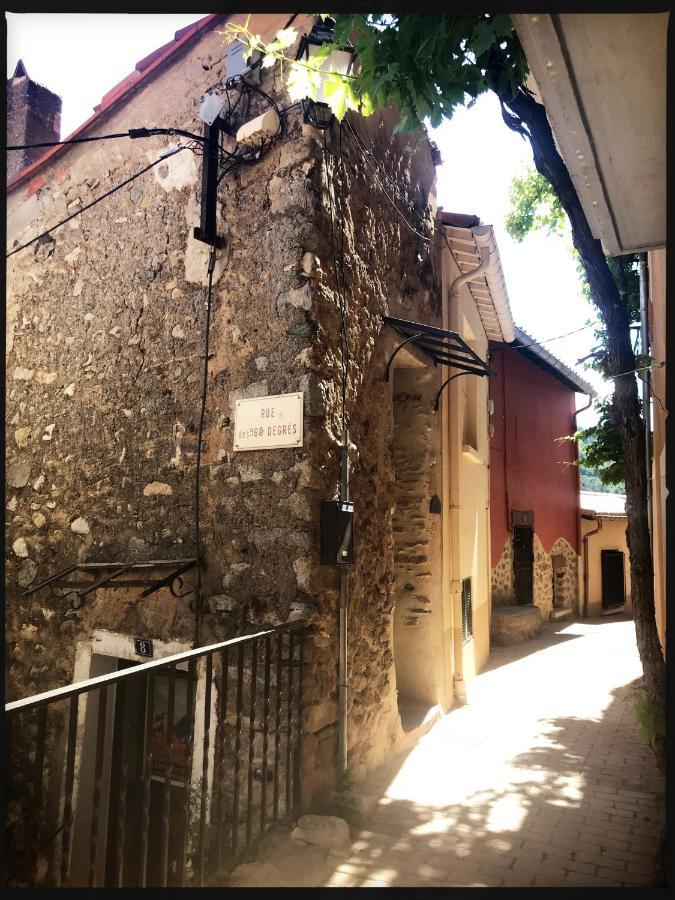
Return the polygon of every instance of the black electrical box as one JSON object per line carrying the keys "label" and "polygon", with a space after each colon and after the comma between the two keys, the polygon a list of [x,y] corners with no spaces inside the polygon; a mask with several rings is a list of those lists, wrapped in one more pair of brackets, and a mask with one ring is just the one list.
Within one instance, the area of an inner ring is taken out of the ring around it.
{"label": "black electrical box", "polygon": [[330,500],[323,500],[321,510],[321,563],[327,565],[335,565],[339,563],[344,563],[348,564],[354,562],[353,537],[353,503],[348,501]]}

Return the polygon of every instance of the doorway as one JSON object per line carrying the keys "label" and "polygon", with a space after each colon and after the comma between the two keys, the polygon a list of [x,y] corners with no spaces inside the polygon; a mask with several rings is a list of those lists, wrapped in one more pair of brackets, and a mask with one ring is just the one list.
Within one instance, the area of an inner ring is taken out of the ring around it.
{"label": "doorway", "polygon": [[[146,864],[146,886],[161,886],[166,878],[166,886],[179,886],[185,862],[186,827],[186,803],[189,791],[191,746],[190,682],[187,671],[176,669],[173,689],[167,672],[155,673],[151,684],[148,676],[130,679],[117,692],[112,740],[112,767],[106,854],[106,885],[116,884],[121,860],[123,886],[142,884],[141,871]],[[147,862],[142,858],[144,809],[144,769],[147,753],[150,761],[150,783],[147,840]],[[129,668],[136,664],[119,659],[118,670]],[[123,778],[126,778],[126,798],[123,794]],[[170,737],[167,731],[171,719]]]}
{"label": "doorway", "polygon": [[513,525],[513,560],[515,605],[533,605],[533,570],[534,566],[533,535],[532,527],[528,525]]}
{"label": "doorway", "polygon": [[602,609],[610,609],[625,604],[624,554],[621,550],[610,549],[602,549],[601,554],[602,604]]}

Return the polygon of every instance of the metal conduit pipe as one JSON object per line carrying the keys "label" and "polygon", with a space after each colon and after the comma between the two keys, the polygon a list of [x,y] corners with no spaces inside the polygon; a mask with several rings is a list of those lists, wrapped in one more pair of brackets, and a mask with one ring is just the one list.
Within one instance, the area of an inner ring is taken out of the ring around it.
{"label": "metal conduit pipe", "polygon": [[[653,525],[652,490],[652,447],[650,391],[651,373],[647,370],[638,374],[642,384],[642,403],[645,432],[645,458],[647,485],[647,505],[650,546],[652,545]],[[641,354],[644,358],[649,355],[649,341],[647,311],[647,273],[646,254],[641,254],[639,264],[640,329],[640,344]],[[648,364],[643,362],[642,366]]]}
{"label": "metal conduit pipe", "polygon": [[597,522],[597,527],[585,534],[583,539],[584,551],[583,557],[584,565],[584,570],[583,574],[584,582],[584,598],[582,614],[582,618],[587,618],[588,614],[589,584],[589,571],[588,548],[588,541],[589,537],[599,532],[602,527],[602,519],[599,519],[594,513],[583,517]]}

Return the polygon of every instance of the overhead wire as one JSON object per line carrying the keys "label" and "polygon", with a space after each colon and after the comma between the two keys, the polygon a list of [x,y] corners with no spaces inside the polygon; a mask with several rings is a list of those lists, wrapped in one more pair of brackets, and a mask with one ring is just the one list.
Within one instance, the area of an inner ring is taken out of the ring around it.
{"label": "overhead wire", "polygon": [[33,144],[11,145],[5,147],[5,151],[12,151],[43,148],[94,142],[123,138],[135,139],[161,135],[177,136],[186,137],[196,141],[204,142],[205,138],[182,129],[172,128],[151,128],[141,127],[118,133],[104,135],[65,139],[60,141],[42,142]]}
{"label": "overhead wire", "polygon": [[30,240],[6,254],[6,259],[23,250],[45,237],[50,236],[52,232],[64,225],[110,196],[135,180],[157,165],[163,162],[167,159],[183,150],[188,149],[187,145],[182,145],[168,152],[161,154],[156,160],[112,188],[69,216],[44,231]]}
{"label": "overhead wire", "polygon": [[[327,181],[329,205],[331,246],[333,269],[340,313],[341,365],[341,412],[343,436],[346,435],[346,394],[348,354],[348,344],[346,340],[346,327],[345,304],[342,284],[338,272],[333,206],[333,199],[331,187],[331,179],[329,178],[327,141],[326,130],[323,130],[323,155]],[[342,264],[344,261],[344,243],[342,249]],[[340,483],[340,499],[346,499],[341,496],[342,488]],[[341,271],[344,277],[344,266]]]}
{"label": "overhead wire", "polygon": [[[349,120],[345,116],[345,121],[357,144],[364,154],[367,163],[369,158],[374,163],[396,192],[401,200],[407,203],[410,209],[422,223],[426,221],[422,214],[418,212],[413,203],[405,196],[396,183],[373,154],[366,146],[363,140],[356,131]],[[597,323],[588,323],[580,328],[542,341],[538,341],[512,348],[520,351],[539,344],[552,342],[595,326]],[[389,195],[384,191],[393,207],[411,231],[431,245],[442,248],[442,246],[419,232],[411,225]],[[463,271],[448,240],[444,230],[441,231],[446,245],[459,271]]]}
{"label": "overhead wire", "polygon": [[195,534],[196,580],[194,601],[195,623],[194,646],[198,646],[200,635],[199,629],[202,611],[201,570],[201,464],[204,425],[208,388],[208,375],[213,276],[216,258],[216,249],[213,245],[209,254],[208,269],[208,280],[206,298],[206,313],[204,347],[204,363],[200,412],[197,441],[197,449],[195,483],[195,518],[194,522]]}

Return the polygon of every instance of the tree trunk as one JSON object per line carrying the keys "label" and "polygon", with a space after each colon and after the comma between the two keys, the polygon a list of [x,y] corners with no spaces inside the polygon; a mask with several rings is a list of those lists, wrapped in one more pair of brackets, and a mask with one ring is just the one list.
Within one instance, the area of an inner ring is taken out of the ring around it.
{"label": "tree trunk", "polygon": [[[530,141],[537,171],[549,181],[570,220],[574,245],[580,256],[588,282],[592,299],[604,321],[607,333],[608,372],[610,376],[634,370],[636,366],[631,341],[629,314],[609,268],[599,240],[594,238],[565,164],[557,150],[544,107],[527,91],[520,89],[515,98],[500,97],[504,119],[507,125]],[[625,462],[627,531],[632,589],[632,602],[638,648],[644,671],[644,686],[651,700],[665,708],[665,662],[656,626],[653,583],[653,566],[648,527],[644,424],[641,416],[635,375],[630,374],[614,379],[614,406]]]}

